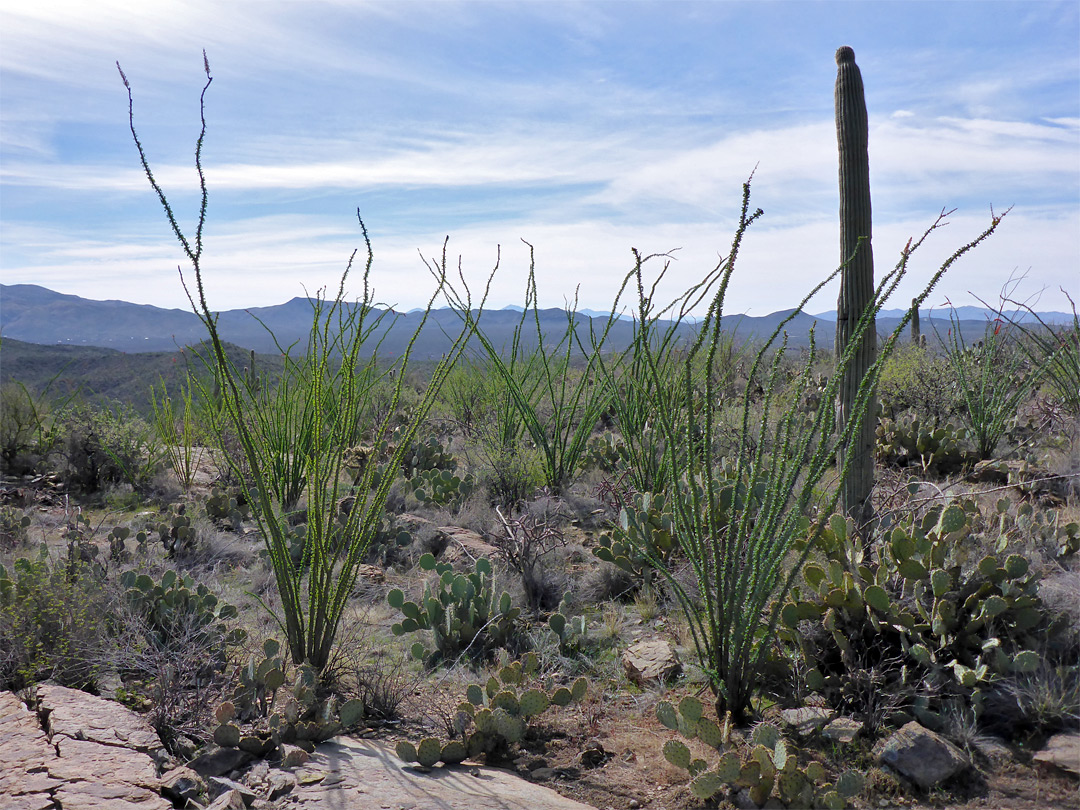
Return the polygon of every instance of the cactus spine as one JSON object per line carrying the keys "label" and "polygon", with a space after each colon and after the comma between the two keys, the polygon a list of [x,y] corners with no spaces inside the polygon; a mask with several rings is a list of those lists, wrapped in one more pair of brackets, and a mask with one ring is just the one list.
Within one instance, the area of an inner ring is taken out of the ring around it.
{"label": "cactus spine", "polygon": [[[862,78],[851,47],[843,46],[837,50],[835,57],[838,67],[835,89],[835,111],[839,162],[841,262],[846,263],[843,269],[837,310],[836,353],[838,360],[855,332],[860,319],[874,295],[874,276],[871,237],[871,202],[869,181],[868,122]],[[849,440],[856,443],[854,458],[842,485],[841,508],[862,528],[873,518],[870,497],[873,484],[875,429],[871,416],[875,411],[875,402],[867,402],[867,409],[860,430]],[[842,427],[853,414],[858,388],[866,372],[874,363],[877,351],[875,329],[872,324],[865,332],[859,349],[843,373],[838,398],[838,420]],[[848,449],[841,447],[841,455]]]}

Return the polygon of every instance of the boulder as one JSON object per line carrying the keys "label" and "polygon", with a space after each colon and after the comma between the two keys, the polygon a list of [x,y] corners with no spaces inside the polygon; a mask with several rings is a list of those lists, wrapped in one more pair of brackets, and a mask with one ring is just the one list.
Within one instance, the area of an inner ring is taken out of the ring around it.
{"label": "boulder", "polygon": [[928,789],[969,767],[970,763],[962,751],[950,742],[934,732],[924,728],[918,723],[912,720],[877,746],[874,751],[875,760],[880,764],[889,766],[924,789]]}
{"label": "boulder", "polygon": [[[527,781],[507,770],[484,766],[439,766],[423,772],[402,762],[395,756],[392,746],[378,741],[340,737],[318,745],[310,760],[301,771],[297,771],[298,784],[286,798],[292,810],[323,810],[327,808],[378,808],[382,807],[445,808],[449,810],[506,810],[510,808],[528,808],[532,810],[591,810],[589,806],[560,795],[549,787]],[[319,782],[309,783],[309,775],[325,775]],[[566,769],[559,769],[553,775],[562,775]]]}
{"label": "boulder", "polygon": [[223,794],[232,793],[238,794],[242,799],[244,806],[250,807],[259,796],[248,786],[227,778],[219,776],[212,776],[207,779],[210,795],[215,799]]}
{"label": "boulder", "polygon": [[637,642],[626,649],[622,657],[623,666],[629,680],[640,687],[645,687],[652,683],[664,683],[678,676],[682,670],[682,665],[675,650],[668,642],[660,640]]}
{"label": "boulder", "polygon": [[821,728],[835,717],[835,711],[826,707],[805,706],[799,708],[783,710],[781,714],[782,721],[793,729],[799,736],[809,736]]}
{"label": "boulder", "polygon": [[247,807],[241,794],[239,791],[229,790],[216,798],[205,810],[243,810]]}
{"label": "boulder", "polygon": [[1054,767],[1075,777],[1080,777],[1080,733],[1062,733],[1051,737],[1046,746],[1033,757],[1036,762]]}
{"label": "boulder", "polygon": [[162,795],[181,806],[188,800],[198,800],[200,796],[206,793],[206,784],[196,772],[185,766],[180,766],[162,775],[161,780],[161,789]]}
{"label": "boulder", "polygon": [[255,760],[254,755],[236,748],[228,748],[212,747],[188,763],[188,767],[203,777],[220,776],[244,767]]}
{"label": "boulder", "polygon": [[838,717],[826,725],[822,730],[822,736],[828,739],[841,744],[847,744],[853,741],[860,732],[864,726],[864,723],[847,717]]}

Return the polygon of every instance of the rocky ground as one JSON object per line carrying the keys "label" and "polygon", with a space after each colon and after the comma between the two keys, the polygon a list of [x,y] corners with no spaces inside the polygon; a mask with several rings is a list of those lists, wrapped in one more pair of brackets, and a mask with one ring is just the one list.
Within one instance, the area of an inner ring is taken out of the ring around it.
{"label": "rocky ground", "polygon": [[[237,749],[212,749],[183,764],[168,755],[144,717],[114,702],[64,687],[43,684],[26,694],[0,693],[0,805],[6,810],[168,810],[173,807],[271,810],[275,808],[378,808],[384,810],[586,810],[590,808],[672,808],[693,805],[680,774],[656,755],[665,731],[661,728],[626,729],[613,715],[602,720],[597,737],[585,747],[548,742],[541,757],[525,750],[514,771],[471,764],[430,770],[405,765],[393,754],[393,740],[340,737],[317,746],[313,754],[287,746],[283,760],[258,760]],[[937,735],[912,722],[877,747],[875,759],[920,788],[920,799],[878,796],[867,807],[1038,809],[1080,807],[1076,778],[1080,773],[1080,735],[1058,735],[1026,764],[1003,752],[993,768],[973,772],[967,755]],[[858,725],[813,707],[785,712],[784,720],[795,735],[825,734],[841,745],[854,741]],[[958,790],[942,791],[950,780],[962,780],[969,795],[957,803]],[[737,793],[713,806],[749,806]]]}

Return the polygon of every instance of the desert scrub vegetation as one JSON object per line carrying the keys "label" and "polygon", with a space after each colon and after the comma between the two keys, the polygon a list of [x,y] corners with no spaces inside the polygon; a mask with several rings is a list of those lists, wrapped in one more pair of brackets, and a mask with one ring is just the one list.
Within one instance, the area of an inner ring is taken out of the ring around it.
{"label": "desert scrub vegetation", "polygon": [[[944,222],[942,217],[903,249],[858,316],[847,348],[793,347],[784,329],[829,280],[814,287],[785,323],[755,343],[737,343],[724,309],[746,232],[761,216],[744,184],[730,250],[697,284],[669,301],[660,298],[670,256],[637,252],[612,297],[614,314],[627,299],[628,319],[588,318],[569,305],[555,329],[542,326],[531,260],[523,310],[505,348],[484,325],[486,295],[474,300],[463,281],[451,283],[446,251],[426,265],[433,279],[429,307],[452,307],[459,323],[440,362],[378,356],[391,321],[369,284],[374,258],[361,220],[362,249],[351,257],[332,295],[315,294],[307,340],[282,349],[274,367],[220,341],[208,301],[202,239],[209,197],[202,170],[205,116],[195,150],[201,205],[193,232],[184,232],[137,139],[131,95],[132,135],[149,182],[190,264],[187,290],[210,338],[194,350],[188,381],[136,391],[149,422],[130,409],[27,405],[20,388],[4,389],[17,449],[5,474],[28,471],[13,459],[33,456],[36,471],[66,471],[61,497],[20,484],[20,504],[0,511],[0,681],[14,689],[48,678],[118,697],[148,713],[171,751],[186,757],[210,743],[272,757],[284,742],[308,748],[334,734],[381,725],[402,759],[428,767],[477,757],[522,769],[542,755],[603,785],[609,754],[584,742],[632,738],[642,764],[649,746],[661,772],[626,760],[636,779],[687,784],[672,806],[718,806],[744,789],[757,805],[830,806],[895,798],[869,752],[874,744],[913,719],[979,754],[980,733],[1025,748],[1078,723],[1080,616],[1075,605],[1080,508],[1063,458],[1077,453],[1078,415],[1068,410],[1074,331],[1024,322],[1000,344],[925,346],[904,341],[905,323],[883,336],[845,417],[836,415],[838,388],[875,316]],[[839,485],[855,451],[851,438],[867,419],[878,434],[873,522],[862,526],[842,508]],[[667,640],[682,658],[682,673],[665,682],[634,683],[620,663],[626,648],[641,640]],[[854,748],[793,730],[782,712],[800,707],[832,712],[862,726]],[[140,495],[162,468],[177,481],[171,498],[119,513],[100,492],[125,484]],[[980,387],[987,355],[1024,393],[1018,397]],[[1051,400],[1054,430],[1022,432],[1013,418]],[[951,265],[995,232],[995,218],[932,274],[913,311]],[[984,421],[1003,432],[980,441],[968,397],[989,399]],[[346,300],[346,282],[359,277],[361,297]],[[631,339],[616,347],[612,335],[624,326]]]}

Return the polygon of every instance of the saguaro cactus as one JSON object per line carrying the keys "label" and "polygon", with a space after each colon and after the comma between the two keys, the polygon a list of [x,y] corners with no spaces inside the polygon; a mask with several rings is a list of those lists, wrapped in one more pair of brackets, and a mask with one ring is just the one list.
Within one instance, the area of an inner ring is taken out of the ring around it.
{"label": "saguaro cactus", "polygon": [[[849,343],[860,318],[874,295],[874,276],[871,240],[871,201],[869,180],[868,121],[862,78],[851,47],[843,46],[837,50],[835,57],[838,67],[835,89],[835,112],[839,158],[840,221],[841,261],[846,263],[842,272],[837,312],[836,351],[838,359]],[[874,451],[875,428],[872,417],[876,410],[875,402],[869,401],[861,430],[850,439],[855,443],[855,454],[842,485],[841,507],[862,528],[873,518],[870,498],[874,477]],[[839,424],[844,425],[854,412],[857,390],[866,372],[876,360],[876,330],[872,326],[864,334],[858,350],[842,376],[837,405]],[[850,447],[841,447],[839,452],[844,455]]]}
{"label": "saguaro cactus", "polygon": [[913,344],[919,345],[921,336],[918,302],[918,298],[913,298],[911,310],[911,339]]}

